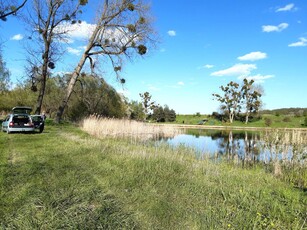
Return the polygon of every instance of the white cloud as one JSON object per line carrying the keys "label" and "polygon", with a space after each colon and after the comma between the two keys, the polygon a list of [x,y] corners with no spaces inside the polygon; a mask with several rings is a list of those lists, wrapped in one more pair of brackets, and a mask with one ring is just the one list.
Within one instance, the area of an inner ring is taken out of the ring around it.
{"label": "white cloud", "polygon": [[21,34],[17,34],[13,36],[9,39],[12,40],[14,40],[19,41],[17,40],[21,40],[25,37]]}
{"label": "white cloud", "polygon": [[280,32],[287,28],[290,25],[287,23],[282,23],[276,26],[270,25],[266,25],[262,26],[262,31],[265,32]]}
{"label": "white cloud", "polygon": [[238,60],[245,61],[254,61],[263,59],[267,58],[267,54],[259,51],[255,52],[252,52],[242,56],[238,57]]}
{"label": "white cloud", "polygon": [[167,32],[169,36],[176,36],[176,31],[172,30],[171,30]]}
{"label": "white cloud", "polygon": [[181,81],[176,84],[179,84],[177,85],[184,86],[184,82]]}
{"label": "white cloud", "polygon": [[292,3],[289,4],[283,7],[277,9],[276,12],[289,11],[293,10],[294,8],[294,4]]}
{"label": "white cloud", "polygon": [[89,37],[92,33],[95,28],[96,25],[94,24],[88,24],[87,22],[83,21],[80,23],[78,23],[72,24],[68,22],[64,22],[59,25],[55,30],[55,33],[59,33],[64,34],[59,42],[63,42],[71,44],[72,43],[77,39],[77,40],[81,40],[88,39]]}
{"label": "white cloud", "polygon": [[244,77],[242,76],[238,78],[242,80],[245,78],[250,81],[251,80],[253,79],[256,83],[263,83],[264,81],[265,80],[271,78],[275,77],[273,76],[275,75],[262,75],[258,74],[253,76]]}
{"label": "white cloud", "polygon": [[299,41],[297,42],[292,43],[287,46],[291,47],[298,47],[307,46],[307,39],[303,37],[299,38]]}
{"label": "white cloud", "polygon": [[70,47],[67,47],[68,54],[69,53],[76,55],[80,55],[82,51],[81,47],[79,47],[79,49],[74,48]]}
{"label": "white cloud", "polygon": [[250,75],[251,71],[257,68],[255,64],[242,64],[238,63],[240,64],[235,64],[235,65],[227,69],[222,70],[211,73],[211,76],[236,76],[240,77],[242,76],[246,76]]}
{"label": "white cloud", "polygon": [[207,65],[204,65],[204,68],[210,69],[214,67],[214,65],[209,64],[205,64]]}

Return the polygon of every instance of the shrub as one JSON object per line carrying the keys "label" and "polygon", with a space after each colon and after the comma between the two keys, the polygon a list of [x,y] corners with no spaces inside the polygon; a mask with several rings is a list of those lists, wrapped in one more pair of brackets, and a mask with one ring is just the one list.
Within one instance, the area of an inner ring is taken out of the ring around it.
{"label": "shrub", "polygon": [[307,126],[307,115],[305,118],[304,125]]}
{"label": "shrub", "polygon": [[269,125],[270,127],[272,123],[272,119],[267,117],[265,119],[265,125],[269,127]]}
{"label": "shrub", "polygon": [[291,121],[290,117],[286,116],[288,117],[283,118],[283,122],[291,122]]}

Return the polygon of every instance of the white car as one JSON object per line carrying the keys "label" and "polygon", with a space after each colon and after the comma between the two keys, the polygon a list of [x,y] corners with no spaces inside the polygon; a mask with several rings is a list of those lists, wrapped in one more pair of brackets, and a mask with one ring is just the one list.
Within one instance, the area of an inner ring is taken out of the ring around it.
{"label": "white car", "polygon": [[8,115],[2,123],[2,131],[5,132],[9,133],[14,132],[33,132],[35,128],[31,118],[30,113],[33,110],[29,107],[15,107],[12,109],[13,113]]}

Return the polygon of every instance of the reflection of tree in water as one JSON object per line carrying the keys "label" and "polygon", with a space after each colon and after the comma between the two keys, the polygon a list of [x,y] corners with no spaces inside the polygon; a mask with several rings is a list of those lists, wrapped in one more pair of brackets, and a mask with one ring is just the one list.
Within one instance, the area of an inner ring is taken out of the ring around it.
{"label": "reflection of tree in water", "polygon": [[218,155],[227,158],[227,160],[232,160],[237,162],[237,163],[241,162],[244,164],[248,162],[252,162],[257,161],[260,151],[259,144],[259,135],[245,131],[246,132],[235,132],[231,130],[227,131],[221,131],[219,137],[211,138],[216,140],[219,148]]}

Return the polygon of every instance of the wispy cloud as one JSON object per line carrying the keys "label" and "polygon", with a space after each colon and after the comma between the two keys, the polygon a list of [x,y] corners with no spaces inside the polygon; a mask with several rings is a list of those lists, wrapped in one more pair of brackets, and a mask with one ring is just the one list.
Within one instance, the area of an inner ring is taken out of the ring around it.
{"label": "wispy cloud", "polygon": [[275,77],[274,75],[262,75],[258,74],[253,76],[244,77],[242,76],[238,78],[242,80],[245,78],[248,80],[253,80],[257,83],[263,83],[264,81],[264,80]]}
{"label": "wispy cloud", "polygon": [[68,47],[67,48],[67,52],[71,54],[77,55],[77,56],[81,54],[85,49],[87,47],[83,46],[80,46],[76,48]]}
{"label": "wispy cloud", "polygon": [[167,32],[169,36],[176,36],[176,31],[172,30],[170,30]]}
{"label": "wispy cloud", "polygon": [[297,42],[292,43],[287,46],[291,47],[298,47],[307,46],[307,39],[303,37],[299,38],[299,41]]}
{"label": "wispy cloud", "polygon": [[255,52],[252,52],[242,56],[238,57],[238,60],[245,61],[254,61],[263,59],[267,58],[267,54],[259,51]]}
{"label": "wispy cloud", "polygon": [[240,64],[235,64],[235,65],[229,68],[222,70],[211,73],[211,76],[233,76],[237,77],[246,76],[250,75],[251,71],[257,69],[257,66],[254,64],[244,64],[238,63]]}
{"label": "wispy cloud", "polygon": [[177,83],[177,85],[182,86],[184,86],[184,82],[181,81]]}
{"label": "wispy cloud", "polygon": [[290,25],[287,23],[282,23],[276,26],[272,25],[266,25],[262,26],[262,31],[265,32],[280,32],[287,28]]}
{"label": "wispy cloud", "polygon": [[71,48],[73,47],[67,47],[67,49],[68,53],[76,55],[80,55],[82,51],[81,49]]}
{"label": "wispy cloud", "polygon": [[214,67],[214,65],[208,64],[204,65],[203,68],[205,68],[210,69]]}
{"label": "wispy cloud", "polygon": [[278,8],[276,11],[277,12],[290,11],[295,9],[294,6],[296,6],[292,3],[289,4],[283,7]]}
{"label": "wispy cloud", "polygon": [[160,88],[157,87],[153,85],[150,84],[148,85],[147,86],[150,91],[160,91]]}
{"label": "wispy cloud", "polygon": [[198,70],[203,69],[210,69],[214,67],[214,65],[209,64],[205,64],[205,65],[197,67],[197,69],[200,69]]}
{"label": "wispy cloud", "polygon": [[23,39],[25,37],[21,34],[17,34],[13,36],[9,39],[11,40],[15,40],[18,41]]}

